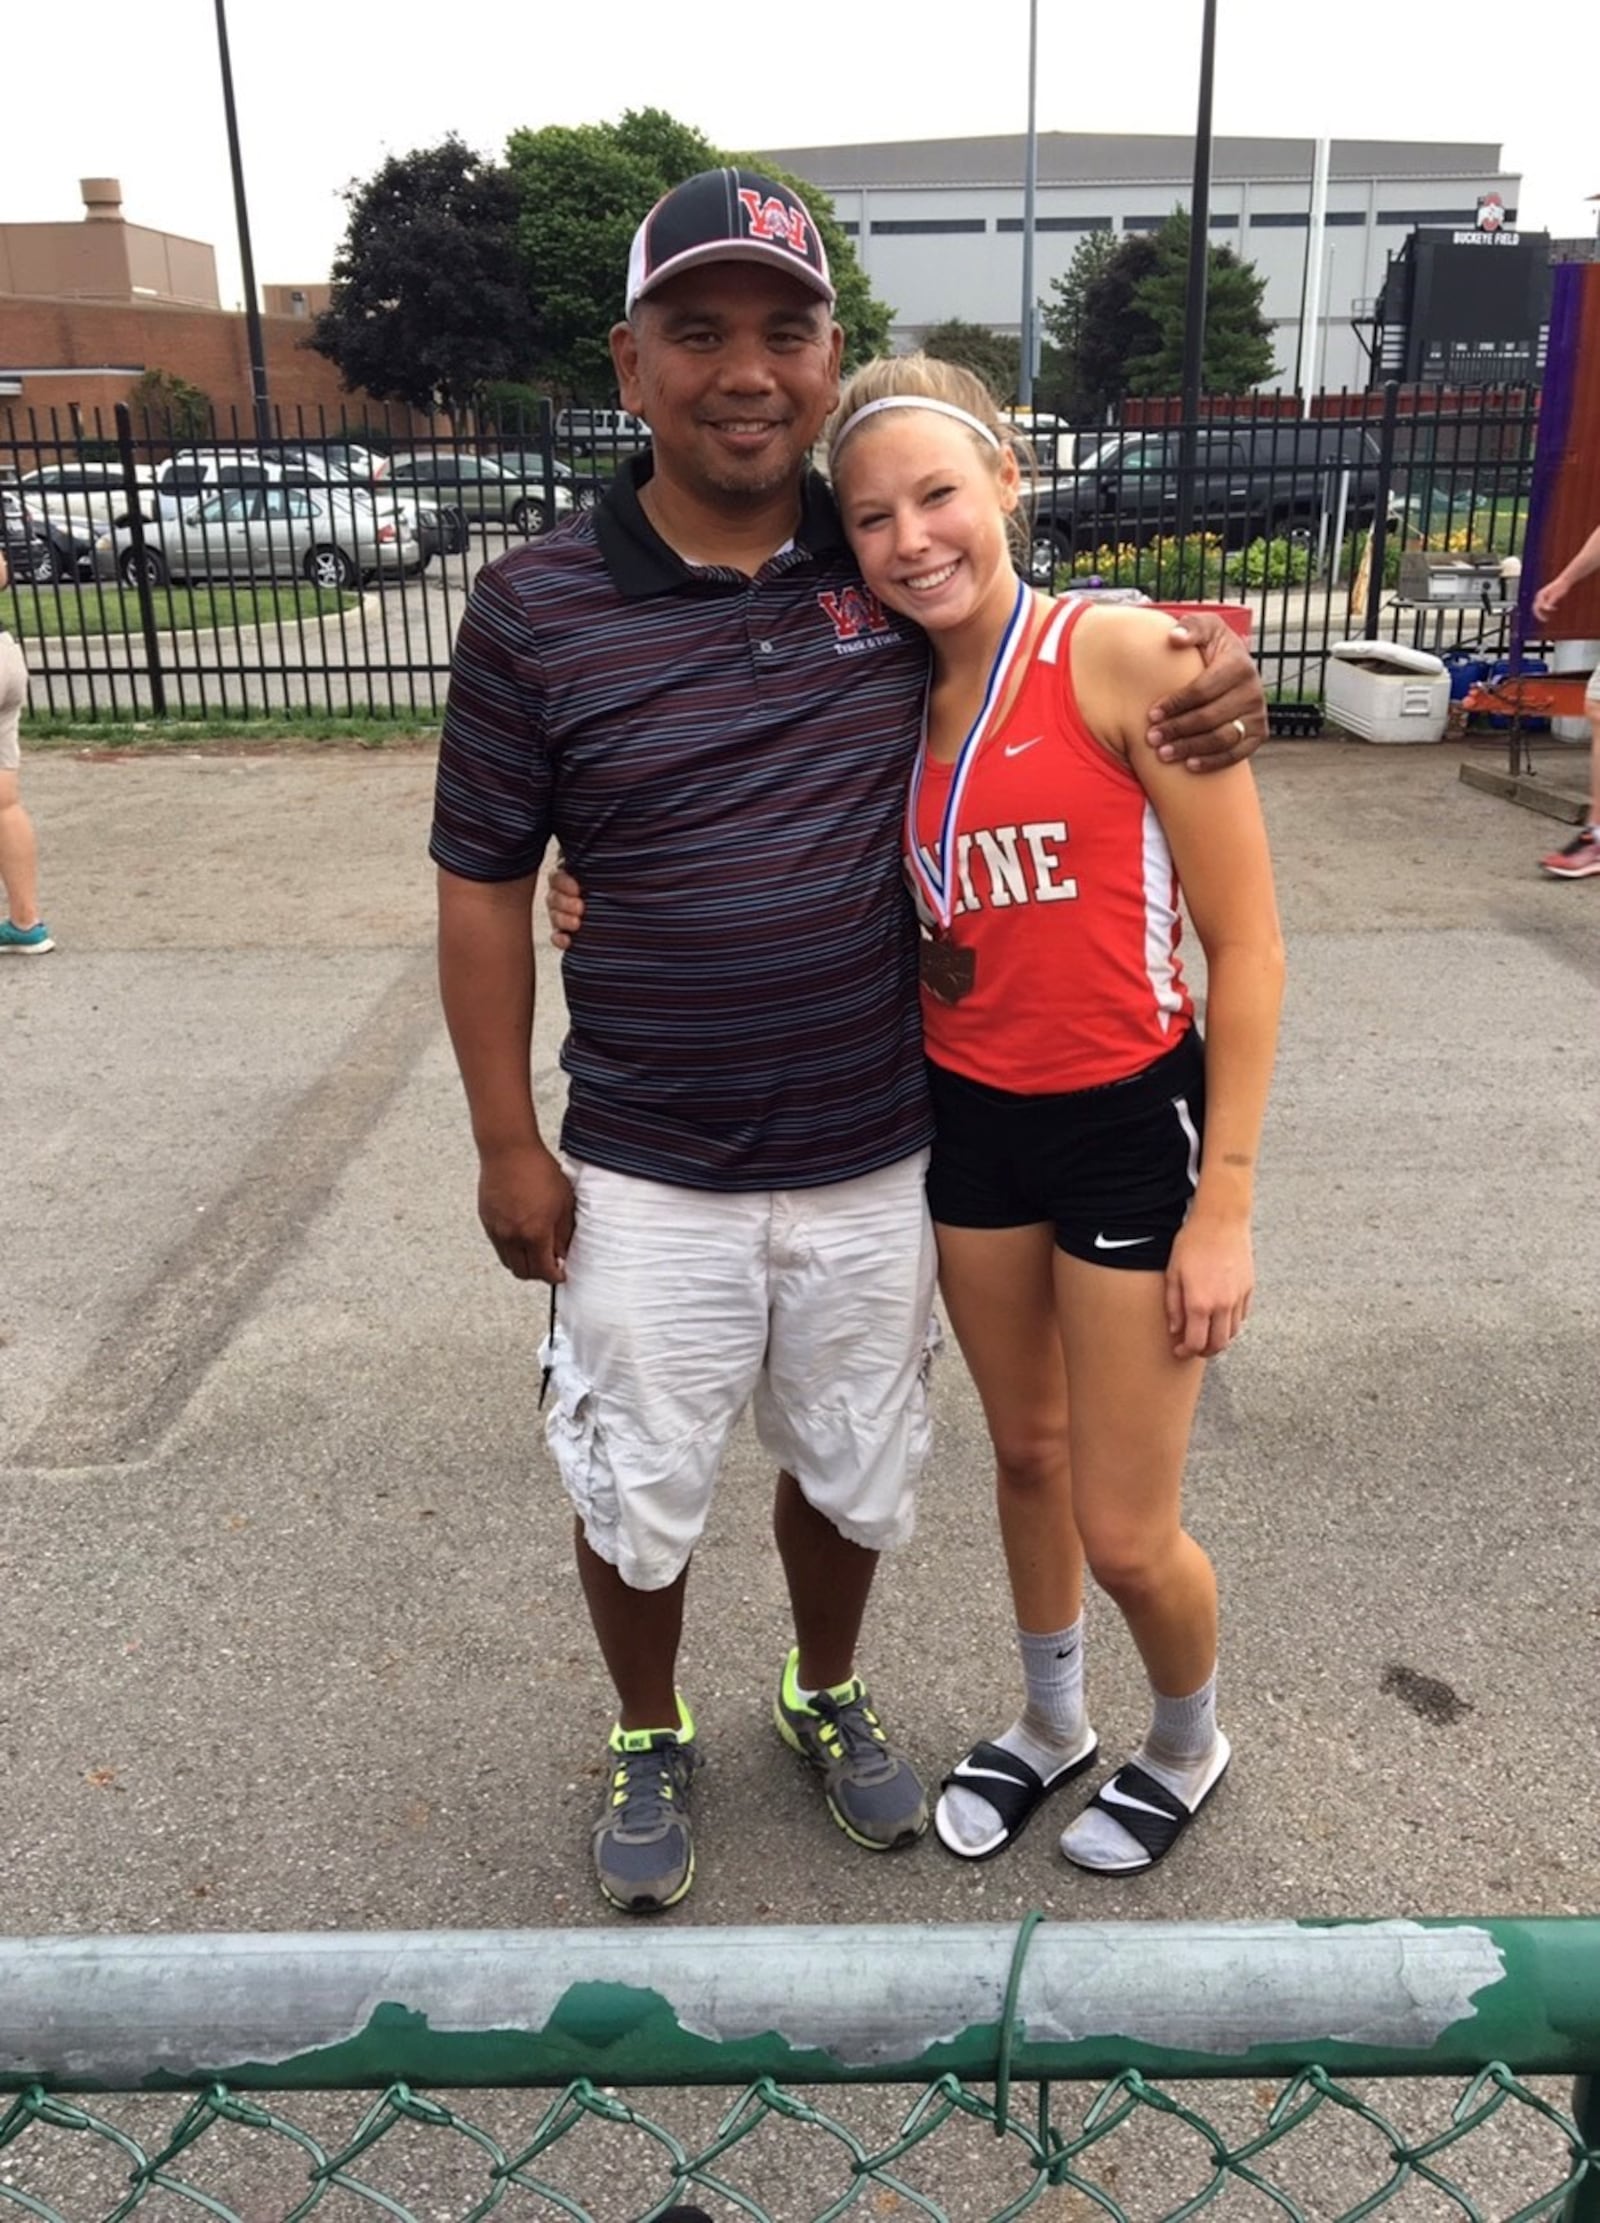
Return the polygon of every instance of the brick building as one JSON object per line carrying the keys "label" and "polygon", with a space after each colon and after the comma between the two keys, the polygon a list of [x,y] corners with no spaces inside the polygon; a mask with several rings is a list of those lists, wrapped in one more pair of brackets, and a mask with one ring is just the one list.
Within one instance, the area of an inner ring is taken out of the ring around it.
{"label": "brick building", "polygon": [[[202,391],[215,408],[219,430],[252,426],[253,406],[246,318],[221,307],[212,245],[130,223],[123,214],[117,179],[82,179],[83,218],[76,222],[0,224],[0,411],[10,411],[17,437],[72,438],[105,434],[113,405],[124,400],[146,370],[170,372]],[[327,302],[327,286],[265,287],[266,307],[261,319],[269,398],[285,425],[385,419],[399,430],[411,429],[411,412],[343,389],[335,365],[306,346],[308,320]]]}

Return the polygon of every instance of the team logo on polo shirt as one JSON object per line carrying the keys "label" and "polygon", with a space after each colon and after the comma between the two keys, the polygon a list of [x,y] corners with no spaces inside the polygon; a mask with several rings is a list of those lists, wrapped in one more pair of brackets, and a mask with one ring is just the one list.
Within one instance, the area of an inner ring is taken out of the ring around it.
{"label": "team logo on polo shirt", "polygon": [[816,599],[834,628],[836,654],[857,655],[891,645],[897,638],[881,602],[860,584],[819,592]]}

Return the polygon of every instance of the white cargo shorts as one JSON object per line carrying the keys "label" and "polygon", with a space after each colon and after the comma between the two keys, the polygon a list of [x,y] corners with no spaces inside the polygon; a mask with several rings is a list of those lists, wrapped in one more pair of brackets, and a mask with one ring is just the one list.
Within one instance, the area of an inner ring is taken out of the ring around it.
{"label": "white cargo shorts", "polygon": [[576,1223],[552,1334],[540,1356],[552,1373],[547,1440],[590,1547],[634,1589],[667,1587],[685,1567],[703,1530],[730,1430],[749,1402],[762,1444],[842,1537],[874,1551],[900,1544],[912,1533],[914,1485],[926,1460],[936,1258],[924,1194],[926,1151],[854,1180],[816,1187],[732,1194],[677,1187],[567,1160],[577,1199]]}

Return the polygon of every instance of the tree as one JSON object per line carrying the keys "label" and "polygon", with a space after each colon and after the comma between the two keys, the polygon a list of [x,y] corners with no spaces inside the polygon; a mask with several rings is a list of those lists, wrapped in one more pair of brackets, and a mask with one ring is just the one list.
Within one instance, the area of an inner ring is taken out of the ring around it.
{"label": "tree", "polygon": [[[1205,330],[1201,368],[1202,391],[1240,395],[1274,376],[1273,327],[1261,311],[1265,280],[1229,248],[1212,245],[1209,251]],[[1183,372],[1187,284],[1191,229],[1188,213],[1175,209],[1155,236],[1157,266],[1140,280],[1135,292],[1135,309],[1148,320],[1152,335],[1129,363],[1129,390],[1140,395],[1170,395],[1180,392]]]}
{"label": "tree", "polygon": [[507,144],[507,162],[520,199],[519,237],[526,277],[539,298],[543,336],[535,370],[553,386],[576,399],[603,403],[616,389],[607,336],[623,310],[623,284],[629,246],[641,216],[663,193],[701,170],[732,162],[757,168],[801,194],[818,220],[839,298],[837,314],[846,331],[848,363],[887,349],[889,310],[873,298],[848,238],[835,220],[831,202],[811,185],[775,169],[760,156],[719,151],[698,131],[656,108],[627,112],[618,123],[517,131]]}
{"label": "tree", "polygon": [[136,419],[143,417],[147,438],[169,438],[177,442],[189,442],[205,436],[211,430],[213,413],[211,401],[203,391],[176,374],[154,367],[144,372],[134,383],[128,395],[128,406]]}
{"label": "tree", "polygon": [[1000,402],[1011,403],[1017,394],[1020,376],[1020,341],[1014,336],[1000,334],[985,326],[953,317],[929,329],[923,337],[922,350],[929,356],[963,365],[981,378]]}
{"label": "tree", "polygon": [[[1128,393],[1175,394],[1181,389],[1190,218],[1176,209],[1154,234],[1090,234],[1082,241],[1067,273],[1053,283],[1054,300],[1044,311],[1044,324],[1060,353],[1063,413],[1097,419]],[[1227,247],[1209,248],[1207,309],[1201,380],[1205,392],[1240,393],[1273,376],[1272,327],[1260,310],[1265,281]]]}
{"label": "tree", "polygon": [[1106,272],[1121,243],[1109,229],[1087,233],[1079,242],[1067,271],[1052,281],[1049,300],[1042,307],[1040,319],[1044,340],[1036,389],[1054,411],[1077,423],[1100,417],[1106,405],[1104,395],[1098,390],[1101,380],[1090,378],[1079,358],[1091,326],[1087,313],[1087,299],[1091,286]]}
{"label": "tree", "polygon": [[423,409],[465,410],[488,380],[525,377],[536,352],[538,320],[517,241],[518,191],[510,173],[449,134],[439,145],[388,158],[366,183],[353,182],[344,194],[350,213],[345,239],[334,264],[332,304],[313,324],[310,345],[337,365],[344,385]]}

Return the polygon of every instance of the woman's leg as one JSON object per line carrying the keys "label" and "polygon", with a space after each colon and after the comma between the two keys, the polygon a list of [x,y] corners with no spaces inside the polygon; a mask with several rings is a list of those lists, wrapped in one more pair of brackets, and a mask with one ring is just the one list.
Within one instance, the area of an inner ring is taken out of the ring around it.
{"label": "woman's leg", "polygon": [[[1011,1586],[1028,1699],[1021,1717],[993,1743],[1050,1784],[1092,1757],[1093,1740],[1084,1717],[1082,1686],[1082,1556],[1073,1519],[1065,1371],[1055,1315],[1053,1231],[1046,1225],[994,1230],[939,1226],[940,1280],[947,1311],[980,1397],[995,1453],[997,1510]],[[939,1833],[952,1851],[998,1850],[1010,1837],[995,1809],[976,1789],[951,1787],[939,1802]]]}
{"label": "woman's leg", "polygon": [[39,924],[37,873],[37,846],[32,822],[21,800],[19,773],[0,769],[0,886],[4,891],[12,924],[23,930]]}
{"label": "woman's leg", "polygon": [[[1076,1518],[1090,1572],[1123,1613],[1151,1683],[1155,1718],[1133,1761],[1192,1810],[1226,1765],[1227,1747],[1216,1728],[1214,1694],[1217,1641],[1217,1591],[1211,1560],[1181,1525],[1181,1488],[1190,1431],[1203,1376],[1201,1362],[1174,1359],[1166,1330],[1162,1275],[1102,1268],[1058,1253],[1054,1270],[1071,1400],[1070,1440]],[[1116,1869],[1148,1864],[1135,1841],[1101,1808],[1091,1807],[1063,1837],[1063,1850],[1083,1865]]]}

